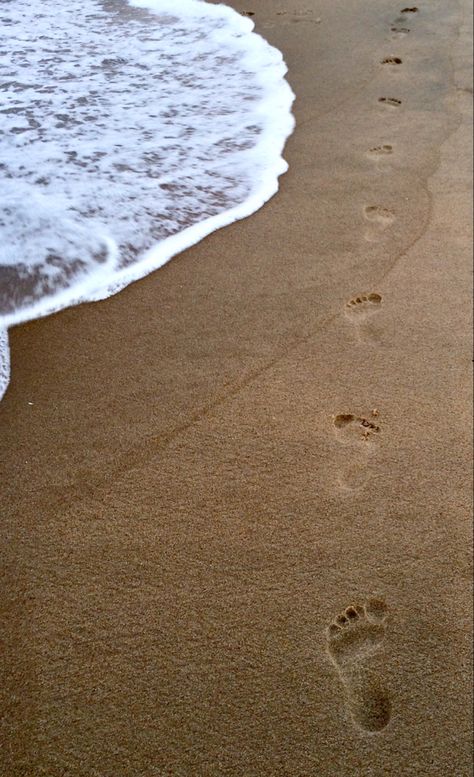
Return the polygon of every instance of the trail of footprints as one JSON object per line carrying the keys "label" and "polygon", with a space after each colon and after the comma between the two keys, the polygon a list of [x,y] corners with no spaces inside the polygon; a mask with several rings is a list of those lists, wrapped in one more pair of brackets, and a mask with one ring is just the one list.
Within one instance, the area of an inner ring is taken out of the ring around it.
{"label": "trail of footprints", "polygon": [[[339,676],[345,696],[347,709],[354,724],[362,731],[373,734],[382,731],[390,721],[391,713],[390,695],[380,679],[370,666],[371,657],[382,648],[385,640],[388,609],[383,599],[370,598],[362,605],[351,605],[338,615],[327,629],[326,640],[327,652]],[[379,412],[375,407],[367,417],[348,412],[333,416],[333,425],[339,441],[351,449],[353,457],[351,465],[340,479],[341,487],[352,492],[362,487],[367,480],[364,470],[372,444],[380,434]],[[382,295],[375,291],[358,294],[346,303],[344,311],[349,320],[360,330],[363,325],[382,308]],[[392,209],[376,204],[364,206],[363,216],[370,228],[365,233],[366,240],[375,241],[394,223],[396,216]],[[404,7],[390,29],[395,40],[410,34],[410,28],[404,25],[407,17],[417,13],[418,6]],[[392,143],[383,143],[368,149],[367,156],[375,160],[382,160],[395,153]],[[322,19],[311,17],[313,12],[306,10],[293,12],[279,11],[278,16],[291,17],[292,21],[311,21],[319,23]],[[386,109],[400,109],[403,100],[395,96],[380,96],[377,102]],[[383,66],[395,71],[404,63],[400,56],[388,55],[380,61]],[[254,11],[241,12],[248,17],[255,16]],[[354,449],[358,450],[358,455],[354,455]]]}
{"label": "trail of footprints", "polygon": [[[327,652],[340,678],[346,701],[346,707],[354,724],[365,733],[376,733],[382,731],[391,719],[391,703],[390,696],[381,679],[370,666],[371,658],[384,644],[386,632],[387,607],[383,599],[371,598],[362,605],[351,605],[338,615],[327,629],[326,640]],[[381,434],[378,409],[373,409],[368,417],[350,412],[339,413],[333,417],[333,426],[339,442],[351,450],[352,464],[340,477],[340,484],[342,488],[353,492],[365,485],[366,479],[363,471],[374,442]],[[382,308],[382,295],[373,291],[356,295],[346,303],[344,310],[347,317],[358,329]],[[392,209],[378,204],[367,204],[363,210],[363,216],[368,226],[365,236],[368,241],[377,240],[395,221],[396,215]],[[404,7],[390,29],[395,38],[408,35],[411,29],[405,25],[406,18],[418,13],[418,6]],[[367,156],[377,160],[390,156],[394,153],[393,143],[383,143],[368,149]],[[388,109],[401,109],[402,101],[399,97],[390,95],[378,97],[379,104]],[[384,67],[396,69],[404,64],[400,56],[388,55],[380,61]]]}

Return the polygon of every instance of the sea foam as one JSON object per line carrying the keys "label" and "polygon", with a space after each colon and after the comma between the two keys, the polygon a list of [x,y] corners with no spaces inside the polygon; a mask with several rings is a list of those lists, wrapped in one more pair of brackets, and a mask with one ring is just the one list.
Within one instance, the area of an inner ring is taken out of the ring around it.
{"label": "sea foam", "polygon": [[166,263],[170,258],[217,229],[256,211],[277,191],[277,177],[288,168],[281,156],[284,144],[294,125],[291,108],[294,97],[284,77],[286,70],[281,53],[253,31],[253,23],[227,6],[192,0],[85,0],[78,4],[63,0],[15,0],[1,8],[4,31],[0,48],[1,133],[0,166],[0,396],[7,380],[8,354],[4,331],[10,326],[80,302],[103,299]]}

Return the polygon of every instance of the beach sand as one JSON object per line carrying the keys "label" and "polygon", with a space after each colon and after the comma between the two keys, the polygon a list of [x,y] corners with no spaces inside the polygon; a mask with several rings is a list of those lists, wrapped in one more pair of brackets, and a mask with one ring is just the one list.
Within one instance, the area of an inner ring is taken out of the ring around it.
{"label": "beach sand", "polygon": [[257,31],[283,52],[295,94],[296,129],[284,152],[290,166],[277,196],[255,215],[214,234],[161,269],[105,302],[81,306],[11,330],[12,382],[0,407],[2,618],[4,622],[1,773],[7,777],[429,777],[466,777],[471,774],[470,580],[471,454],[471,39],[469,2],[420,1],[418,12],[399,13],[403,6],[387,0],[339,3],[322,0],[286,5],[278,0],[238,1],[236,10],[253,12]]}

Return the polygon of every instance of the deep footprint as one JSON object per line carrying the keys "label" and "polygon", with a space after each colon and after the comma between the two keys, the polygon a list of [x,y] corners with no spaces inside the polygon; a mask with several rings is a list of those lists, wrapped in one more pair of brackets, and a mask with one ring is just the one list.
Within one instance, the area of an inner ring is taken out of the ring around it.
{"label": "deep footprint", "polygon": [[367,665],[369,658],[379,650],[385,639],[385,622],[388,610],[384,600],[371,598],[362,606],[351,605],[341,614],[337,616],[327,630],[327,648],[330,658],[337,670],[344,688],[348,709],[355,724],[365,731],[374,733],[386,728],[391,716],[391,704],[389,694],[375,674]]}

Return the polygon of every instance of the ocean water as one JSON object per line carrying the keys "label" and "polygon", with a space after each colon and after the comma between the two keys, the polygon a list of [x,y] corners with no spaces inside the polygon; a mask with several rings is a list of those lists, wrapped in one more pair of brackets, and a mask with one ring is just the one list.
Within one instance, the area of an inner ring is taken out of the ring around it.
{"label": "ocean water", "polygon": [[282,157],[283,146],[294,125],[291,109],[293,95],[284,77],[287,70],[280,53],[252,31],[253,23],[228,7],[194,0],[82,0],[78,4],[66,0],[0,0],[0,363],[0,397],[9,383],[8,327],[76,303],[106,298],[152,271],[211,232],[259,209],[278,189],[278,177],[288,168]]}

